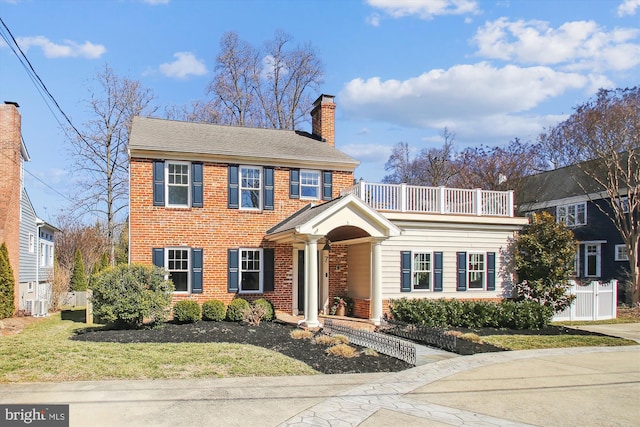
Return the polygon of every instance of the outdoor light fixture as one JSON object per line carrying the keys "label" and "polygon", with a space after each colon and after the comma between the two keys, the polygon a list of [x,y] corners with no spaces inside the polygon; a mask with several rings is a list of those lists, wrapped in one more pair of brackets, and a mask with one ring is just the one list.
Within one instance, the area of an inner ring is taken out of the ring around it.
{"label": "outdoor light fixture", "polygon": [[330,251],[331,249],[330,243],[332,243],[327,239],[326,238],[326,242],[323,248],[321,249],[324,251]]}

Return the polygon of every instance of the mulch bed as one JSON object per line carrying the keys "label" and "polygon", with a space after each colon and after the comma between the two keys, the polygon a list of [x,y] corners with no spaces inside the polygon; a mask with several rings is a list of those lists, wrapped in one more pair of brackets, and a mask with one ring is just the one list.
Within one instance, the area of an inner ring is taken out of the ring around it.
{"label": "mulch bed", "polygon": [[[378,357],[361,354],[353,359],[327,355],[326,346],[312,343],[310,340],[292,339],[289,333],[297,327],[277,322],[263,322],[257,326],[250,326],[242,323],[226,322],[210,322],[202,321],[194,324],[183,324],[167,323],[155,328],[133,330],[95,329],[83,331],[71,339],[83,341],[129,343],[202,343],[217,342],[249,344],[275,351],[305,363],[314,369],[325,374],[356,373],[395,372],[409,369],[412,365],[381,353]],[[361,350],[361,347],[353,346]]]}

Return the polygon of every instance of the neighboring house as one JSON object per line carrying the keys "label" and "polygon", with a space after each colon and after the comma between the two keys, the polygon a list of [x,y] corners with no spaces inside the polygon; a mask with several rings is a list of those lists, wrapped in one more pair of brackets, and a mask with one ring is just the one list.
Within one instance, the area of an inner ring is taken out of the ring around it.
{"label": "neighboring house", "polygon": [[[555,217],[557,222],[562,223],[572,230],[577,241],[577,249],[574,276],[581,282],[618,280],[621,284],[627,281],[630,267],[626,248],[620,233],[611,220],[613,213],[611,202],[604,188],[582,170],[587,167],[594,171],[597,165],[580,164],[561,168],[525,178],[522,191],[519,197],[518,211],[522,214],[528,214],[534,212],[547,211]],[[624,286],[618,286],[618,301],[624,301]],[[625,196],[619,201],[629,209]]]}
{"label": "neighboring house", "polygon": [[130,262],[160,265],[167,269],[176,287],[173,301],[190,297],[201,302],[217,298],[227,303],[237,295],[249,299],[268,298],[277,309],[294,314],[304,313],[307,326],[318,325],[317,312],[329,313],[333,296],[349,296],[355,300],[355,315],[378,323],[390,299],[403,297],[497,299],[510,295],[511,277],[506,271],[504,252],[515,232],[529,221],[513,217],[513,193],[377,184],[354,182],[354,171],[359,162],[335,148],[335,97],[322,94],[314,104],[311,132],[221,126],[136,117],[133,122],[129,144],[130,166]]}
{"label": "neighboring house", "polygon": [[14,302],[17,312],[36,315],[46,315],[49,308],[53,275],[54,243],[54,234],[58,229],[38,218],[24,186],[24,171],[23,164],[30,159],[21,135],[21,120],[18,103],[6,102],[0,108],[0,163],[2,174],[0,174],[0,242],[6,242],[15,280],[15,298]]}

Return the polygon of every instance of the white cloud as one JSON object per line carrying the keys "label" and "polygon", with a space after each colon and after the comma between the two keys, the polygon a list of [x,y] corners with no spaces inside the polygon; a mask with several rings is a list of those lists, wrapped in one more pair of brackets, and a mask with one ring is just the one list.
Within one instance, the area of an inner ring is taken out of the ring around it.
{"label": "white cloud", "polygon": [[57,44],[49,40],[43,36],[35,36],[31,37],[20,37],[16,39],[19,46],[25,51],[33,47],[37,47],[41,48],[46,58],[56,58],[79,57],[90,59],[95,59],[100,57],[107,51],[103,45],[99,45],[86,41],[83,45],[70,40],[65,40],[63,44]]}
{"label": "white cloud", "polygon": [[479,7],[476,0],[367,0],[368,5],[381,10],[394,18],[401,18],[407,16],[416,15],[421,19],[431,19],[435,16],[442,15],[450,15],[475,14],[479,13]]}
{"label": "white cloud", "polygon": [[636,15],[636,9],[640,8],[640,0],[624,0],[619,6],[617,10],[618,16],[622,17],[626,15]]}
{"label": "white cloud", "polygon": [[353,144],[341,145],[339,149],[350,156],[363,162],[385,162],[391,154],[392,147],[380,144],[365,144],[351,143]]}
{"label": "white cloud", "polygon": [[207,70],[204,62],[195,57],[194,53],[188,52],[178,52],[174,54],[176,61],[169,63],[164,63],[159,66],[159,69],[162,74],[168,77],[184,79],[192,75],[198,76],[207,74]]}
{"label": "white cloud", "polygon": [[640,64],[640,45],[637,41],[640,35],[640,30],[633,28],[617,28],[608,32],[593,21],[579,21],[567,22],[557,28],[551,28],[548,22],[531,20],[510,21],[504,17],[492,22],[488,22],[478,30],[472,41],[478,46],[477,55],[487,58],[518,62],[524,64],[558,65],[567,71],[588,70],[601,72],[607,70],[628,70]]}
{"label": "white cloud", "polygon": [[374,27],[378,27],[380,24],[380,16],[376,13],[374,13],[366,18],[366,23]]}

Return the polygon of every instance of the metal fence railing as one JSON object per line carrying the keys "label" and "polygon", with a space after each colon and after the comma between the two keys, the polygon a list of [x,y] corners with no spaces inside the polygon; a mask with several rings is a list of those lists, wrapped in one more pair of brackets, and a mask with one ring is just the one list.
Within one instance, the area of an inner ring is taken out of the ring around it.
{"label": "metal fence railing", "polygon": [[457,343],[457,336],[446,334],[446,330],[441,328],[432,327],[410,324],[393,320],[385,320],[379,327],[383,332],[389,334],[446,350],[455,351]]}

